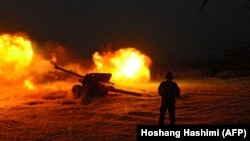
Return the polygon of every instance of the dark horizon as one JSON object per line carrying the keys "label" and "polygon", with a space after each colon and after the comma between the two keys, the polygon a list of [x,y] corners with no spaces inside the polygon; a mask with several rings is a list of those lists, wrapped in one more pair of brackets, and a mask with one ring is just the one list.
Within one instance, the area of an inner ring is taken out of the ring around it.
{"label": "dark horizon", "polygon": [[64,0],[58,1],[50,1],[46,0],[40,1],[34,1],[30,0],[22,1],[17,1],[9,0],[1,3],[0,10],[0,33],[26,32],[31,39],[39,43],[54,41],[67,46],[72,50],[85,58],[89,58],[95,51],[99,51],[100,47],[104,46],[108,43],[112,44],[114,50],[126,47],[134,47],[151,57],[156,62],[164,62],[166,55],[172,55],[185,60],[209,60],[212,55],[217,55],[217,51],[207,49],[207,44],[201,41],[216,42],[226,42],[231,47],[237,46],[243,42],[248,44],[250,29],[248,20],[238,18],[234,2],[230,2],[226,4],[222,4],[219,2],[209,1],[200,14],[199,11],[202,5],[203,1],[198,2],[176,1],[118,1],[111,0],[105,1],[79,1],[81,0],[69,1]]}

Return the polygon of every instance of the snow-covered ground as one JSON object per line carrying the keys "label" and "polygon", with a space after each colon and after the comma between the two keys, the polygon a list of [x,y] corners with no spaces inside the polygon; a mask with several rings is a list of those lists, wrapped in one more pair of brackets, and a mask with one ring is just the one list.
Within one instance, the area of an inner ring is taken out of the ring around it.
{"label": "snow-covered ground", "polygon": [[[26,141],[30,140],[35,141],[71,141],[75,140],[98,141],[112,141],[116,140],[123,141],[132,141],[136,140],[136,124],[158,124],[159,109],[160,103],[160,98],[157,94],[157,88],[160,81],[155,81],[148,84],[135,84],[135,88],[125,88],[131,90],[145,90],[142,96],[137,96],[115,93],[110,93],[107,97],[103,98],[94,99],[87,105],[83,105],[79,99],[73,99],[71,95],[71,84],[64,84],[68,82],[56,83],[52,83],[45,85],[37,86],[38,89],[28,92],[16,87],[4,86],[0,88],[0,136],[2,141]],[[176,124],[186,125],[190,125],[206,124],[210,125],[241,124],[250,124],[250,88],[249,86],[250,78],[245,77],[241,78],[223,79],[213,78],[179,79],[174,80],[179,84],[181,91],[181,97],[177,99],[176,108]],[[168,122],[168,118],[166,114],[166,123]]]}

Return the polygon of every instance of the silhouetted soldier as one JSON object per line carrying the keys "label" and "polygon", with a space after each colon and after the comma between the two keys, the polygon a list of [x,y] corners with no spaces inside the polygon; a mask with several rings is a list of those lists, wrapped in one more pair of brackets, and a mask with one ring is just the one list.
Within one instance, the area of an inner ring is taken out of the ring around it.
{"label": "silhouetted soldier", "polygon": [[167,72],[166,77],[165,75],[165,80],[161,82],[158,88],[158,94],[162,97],[161,102],[160,111],[159,124],[162,125],[164,124],[165,115],[168,110],[170,122],[170,125],[174,125],[175,123],[175,102],[176,102],[175,98],[180,96],[180,89],[176,82],[172,81],[174,78],[172,72]]}

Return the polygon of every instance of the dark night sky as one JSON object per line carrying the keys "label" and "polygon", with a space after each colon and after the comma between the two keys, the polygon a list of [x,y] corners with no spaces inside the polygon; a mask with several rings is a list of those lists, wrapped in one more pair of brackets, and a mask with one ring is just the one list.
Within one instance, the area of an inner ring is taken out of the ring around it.
{"label": "dark night sky", "polygon": [[238,18],[237,13],[236,2],[232,1],[226,4],[222,4],[217,0],[209,0],[202,13],[198,13],[203,1],[201,0],[196,1],[178,0],[125,0],[54,0],[24,0],[20,1],[14,0],[2,0],[0,6],[0,33],[9,32],[15,32],[19,31],[26,32],[34,40],[40,43],[48,41],[56,41],[62,44],[70,44],[74,50],[84,57],[89,57],[103,45],[109,42],[113,44],[114,49],[130,46],[134,46],[151,57],[155,61],[160,61],[164,62],[165,56],[170,52],[186,59],[191,60],[202,57],[206,59],[211,55],[211,51],[207,51],[206,48],[196,46],[203,46],[197,43],[202,39],[213,41],[220,41],[233,42],[234,45],[239,41],[245,41],[249,40],[249,35],[250,31],[249,24],[246,20]]}

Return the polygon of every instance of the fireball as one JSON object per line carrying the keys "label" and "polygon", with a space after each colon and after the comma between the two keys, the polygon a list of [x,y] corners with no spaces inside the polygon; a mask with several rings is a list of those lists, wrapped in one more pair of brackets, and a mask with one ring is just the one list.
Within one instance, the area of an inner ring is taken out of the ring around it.
{"label": "fireball", "polygon": [[102,72],[107,72],[112,73],[112,76],[111,81],[113,81],[119,83],[124,83],[128,84],[130,82],[146,82],[150,80],[150,70],[149,68],[151,64],[151,59],[146,55],[136,49],[131,47],[132,48],[123,48],[118,50],[114,52],[102,52],[104,53],[95,52],[93,55],[93,60],[96,66],[97,71]]}
{"label": "fireball", "polygon": [[[4,83],[8,81],[11,82],[18,81],[21,79],[25,79],[24,77],[26,73],[27,68],[32,60],[33,54],[32,45],[31,43],[25,36],[17,34],[15,35],[6,34],[2,34],[1,36],[0,34],[0,57],[1,55],[0,62],[0,79],[2,83]],[[21,83],[27,83],[28,80],[24,81],[26,81]],[[31,81],[30,84],[31,86]]]}

